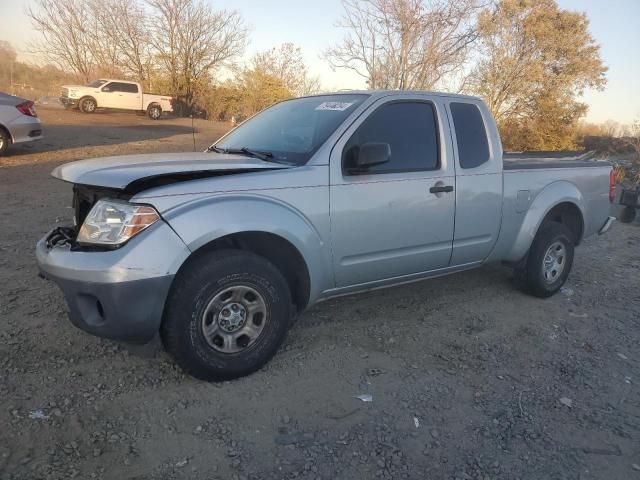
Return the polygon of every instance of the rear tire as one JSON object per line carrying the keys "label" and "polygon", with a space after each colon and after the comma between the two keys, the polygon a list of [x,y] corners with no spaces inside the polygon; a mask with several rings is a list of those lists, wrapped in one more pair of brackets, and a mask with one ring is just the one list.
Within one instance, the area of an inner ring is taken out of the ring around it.
{"label": "rear tire", "polygon": [[96,101],[92,98],[83,98],[79,103],[79,107],[80,111],[87,114],[94,113],[97,107],[97,105]]}
{"label": "rear tire", "polygon": [[629,206],[625,206],[621,211],[619,220],[623,223],[631,223],[635,219],[636,213],[636,209],[633,207]]}
{"label": "rear tire", "polygon": [[4,129],[0,128],[0,156],[4,156],[6,152],[11,141],[10,137]]}
{"label": "rear tire", "polygon": [[153,104],[148,107],[147,114],[151,120],[158,120],[161,118],[162,114],[162,108],[158,105],[157,104]]}
{"label": "rear tire", "polygon": [[550,221],[544,223],[540,228],[533,242],[527,257],[522,266],[515,271],[516,283],[528,293],[541,298],[549,297],[556,293],[564,284],[570,272],[574,256],[574,246],[575,242],[573,234],[565,225],[558,222]]}
{"label": "rear tire", "polygon": [[277,268],[267,260],[250,252],[235,250],[222,250],[202,254],[185,266],[176,277],[168,298],[160,334],[166,349],[185,372],[197,378],[208,381],[231,379],[247,375],[259,369],[271,359],[285,338],[290,322],[292,301],[287,282]]}

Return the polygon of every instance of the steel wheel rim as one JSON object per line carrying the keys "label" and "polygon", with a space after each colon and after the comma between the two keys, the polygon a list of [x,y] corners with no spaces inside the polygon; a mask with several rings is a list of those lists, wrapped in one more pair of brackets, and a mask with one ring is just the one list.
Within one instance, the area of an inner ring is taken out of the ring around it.
{"label": "steel wheel rim", "polygon": [[261,335],[268,320],[268,313],[266,303],[263,296],[255,289],[247,285],[235,285],[226,288],[215,294],[204,310],[201,321],[201,331],[208,344],[219,353],[232,354],[240,352],[253,346]]}
{"label": "steel wheel rim", "polygon": [[547,284],[553,284],[561,276],[565,268],[566,264],[567,251],[565,246],[561,241],[556,241],[550,245],[545,254],[543,262],[543,273],[544,279]]}

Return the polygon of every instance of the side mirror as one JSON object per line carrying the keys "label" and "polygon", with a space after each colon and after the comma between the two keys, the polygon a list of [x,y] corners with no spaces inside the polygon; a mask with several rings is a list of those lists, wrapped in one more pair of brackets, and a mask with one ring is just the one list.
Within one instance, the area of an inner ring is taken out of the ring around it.
{"label": "side mirror", "polygon": [[350,152],[351,160],[349,168],[350,173],[360,173],[366,171],[369,167],[386,163],[390,161],[391,157],[391,148],[389,143],[383,143],[370,142],[352,148]]}

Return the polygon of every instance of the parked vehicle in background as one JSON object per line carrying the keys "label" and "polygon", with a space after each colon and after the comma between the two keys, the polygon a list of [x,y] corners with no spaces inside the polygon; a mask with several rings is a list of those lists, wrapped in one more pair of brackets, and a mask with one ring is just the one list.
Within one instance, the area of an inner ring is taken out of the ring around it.
{"label": "parked vehicle in background", "polygon": [[640,184],[634,188],[623,188],[620,197],[619,204],[623,206],[619,216],[620,221],[626,223],[630,223],[635,219],[637,211],[640,207]]}
{"label": "parked vehicle in background", "polygon": [[123,80],[100,79],[92,82],[85,86],[79,85],[65,85],[61,87],[60,101],[66,108],[76,108],[85,113],[93,113],[98,109],[108,109],[126,111],[145,112],[151,119],[158,120],[164,112],[173,112],[172,97],[154,94],[144,93],[140,83]]}
{"label": "parked vehicle in background", "polygon": [[565,158],[529,155],[524,158],[504,156],[494,120],[484,103],[476,97],[425,92],[377,91],[310,96],[281,102],[253,117],[212,145],[208,152],[137,155],[91,159],[59,166],[52,175],[74,185],[75,226],[52,229],[37,245],[36,256],[42,275],[56,282],[64,292],[73,324],[95,335],[130,341],[148,341],[159,331],[167,349],[187,372],[201,379],[233,378],[251,373],[266,363],[282,343],[292,318],[311,304],[332,297],[457,272],[500,260],[513,267],[518,284],[537,297],[550,297],[564,285],[572,266],[575,246],[590,235],[607,232],[614,218],[608,216],[614,189],[611,164],[570,155]]}
{"label": "parked vehicle in background", "polygon": [[41,96],[34,102],[38,106],[45,106],[48,108],[63,108],[62,104],[59,97],[55,96]]}
{"label": "parked vehicle in background", "polygon": [[32,101],[0,92],[0,156],[4,155],[11,144],[23,143],[41,139],[43,137],[41,123],[37,115],[35,107]]}

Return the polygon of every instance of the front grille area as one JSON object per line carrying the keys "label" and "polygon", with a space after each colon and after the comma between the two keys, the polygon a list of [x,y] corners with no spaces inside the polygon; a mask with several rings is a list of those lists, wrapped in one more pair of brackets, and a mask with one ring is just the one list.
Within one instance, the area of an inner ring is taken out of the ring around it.
{"label": "front grille area", "polygon": [[68,97],[68,92],[69,92],[68,88],[62,88],[60,93],[61,97]]}

